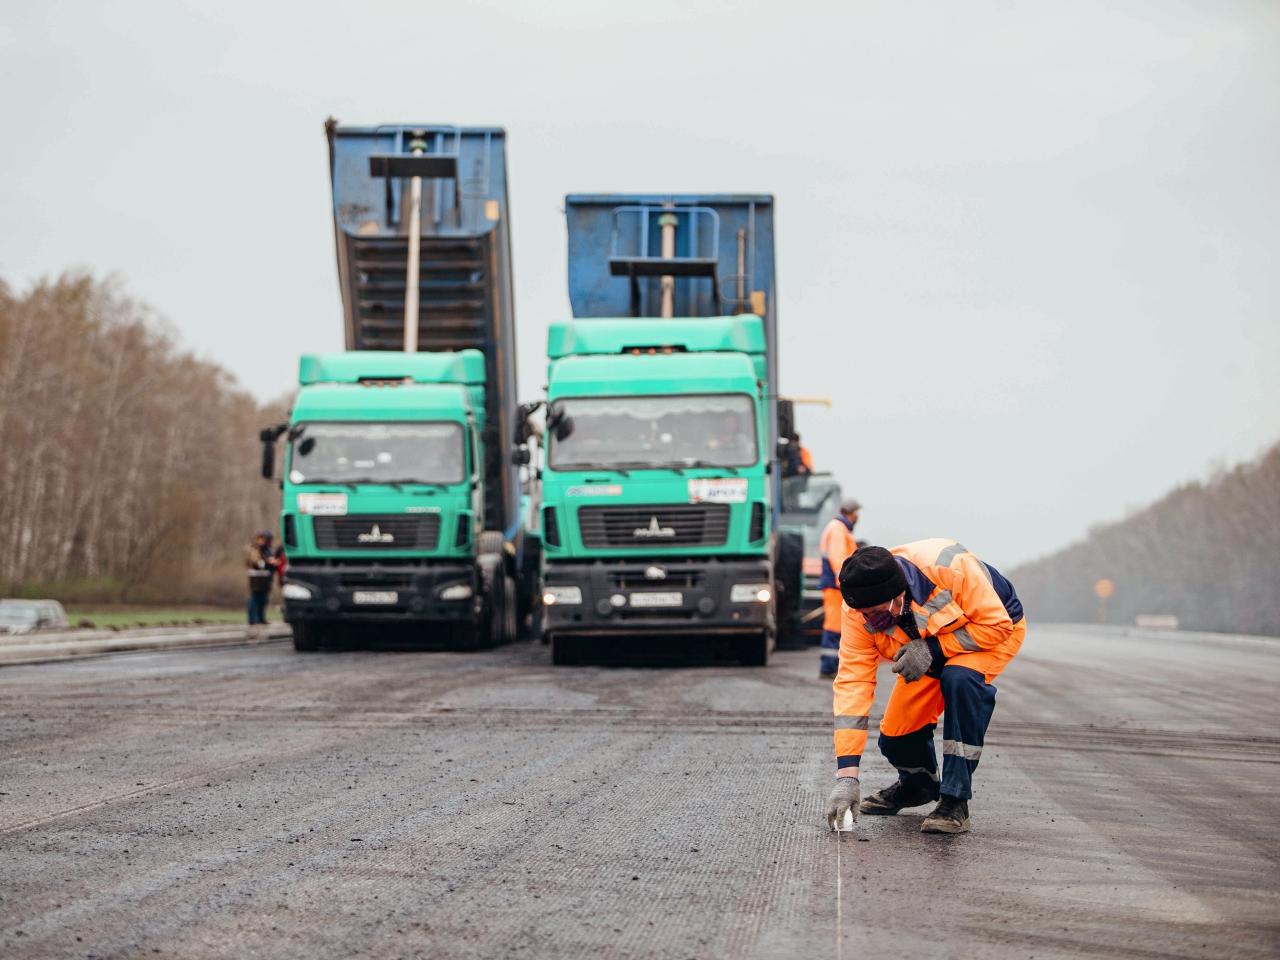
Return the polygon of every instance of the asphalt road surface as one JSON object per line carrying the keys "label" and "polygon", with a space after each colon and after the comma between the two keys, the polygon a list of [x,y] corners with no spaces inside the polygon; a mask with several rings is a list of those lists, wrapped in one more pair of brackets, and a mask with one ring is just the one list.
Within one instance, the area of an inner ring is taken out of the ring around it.
{"label": "asphalt road surface", "polygon": [[[1034,625],[1022,653],[1004,675],[972,802],[973,833],[955,838],[919,834],[920,813],[864,819],[840,842],[821,823],[831,778],[829,689],[815,679],[817,651],[779,653],[764,670],[728,666],[551,668],[547,648],[526,644],[481,653],[360,651],[297,655],[286,645],[138,654],[0,670],[0,957],[604,957],[741,958],[1112,957],[1119,958],[1280,956],[1280,641],[1125,636]],[[887,783],[891,771],[873,747],[864,765],[864,790]]]}

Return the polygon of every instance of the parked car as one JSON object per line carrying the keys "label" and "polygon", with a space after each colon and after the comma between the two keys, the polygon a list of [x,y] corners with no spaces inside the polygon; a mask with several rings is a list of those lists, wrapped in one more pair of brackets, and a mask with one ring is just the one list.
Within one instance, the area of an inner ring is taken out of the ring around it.
{"label": "parked car", "polygon": [[65,610],[59,602],[51,600],[0,599],[0,634],[23,634],[41,630],[66,629],[69,625]]}

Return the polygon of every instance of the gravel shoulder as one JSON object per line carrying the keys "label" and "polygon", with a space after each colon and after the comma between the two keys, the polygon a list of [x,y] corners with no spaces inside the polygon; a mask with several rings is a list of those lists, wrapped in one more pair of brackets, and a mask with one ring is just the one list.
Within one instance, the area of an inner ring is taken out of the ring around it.
{"label": "gravel shoulder", "polygon": [[[18,957],[396,957],[836,957],[836,840],[820,823],[830,779],[830,691],[815,680],[816,651],[784,652],[765,670],[724,666],[551,668],[545,647],[523,644],[483,653],[343,651],[304,657],[278,645],[150,652],[0,670],[0,955]],[[920,813],[864,819],[840,847],[844,956],[923,952],[942,956],[1273,957],[1280,949],[1280,849],[1273,838],[1280,788],[1276,657],[1260,645],[1178,643],[1062,627],[1041,627],[1000,681],[998,708],[975,784],[974,833],[953,839],[918,834]],[[892,772],[872,747],[864,771],[866,790],[887,782]]]}

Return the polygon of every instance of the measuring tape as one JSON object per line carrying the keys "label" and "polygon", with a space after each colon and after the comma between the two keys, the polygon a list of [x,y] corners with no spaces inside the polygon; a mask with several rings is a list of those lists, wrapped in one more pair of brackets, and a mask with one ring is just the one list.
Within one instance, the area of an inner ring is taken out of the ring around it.
{"label": "measuring tape", "polygon": [[852,832],[854,824],[853,812],[849,809],[838,826],[832,826],[836,836],[837,852],[836,856],[837,866],[836,889],[837,912],[836,935],[836,960],[843,960],[842,888],[842,859],[841,854],[844,834]]}

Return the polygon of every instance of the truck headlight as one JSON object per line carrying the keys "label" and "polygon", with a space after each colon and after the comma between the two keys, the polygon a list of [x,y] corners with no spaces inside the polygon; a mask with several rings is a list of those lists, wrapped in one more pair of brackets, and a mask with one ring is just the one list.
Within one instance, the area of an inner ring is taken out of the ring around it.
{"label": "truck headlight", "polygon": [[439,596],[441,600],[446,601],[464,600],[471,597],[473,593],[472,587],[468,584],[464,583],[457,583],[441,589]]}
{"label": "truck headlight", "polygon": [[287,583],[283,585],[281,593],[284,599],[301,600],[311,600],[313,595],[309,588],[298,583]]}
{"label": "truck headlight", "polygon": [[730,596],[730,601],[734,603],[768,603],[772,598],[771,588],[766,584],[735,584],[731,587]]}
{"label": "truck headlight", "polygon": [[579,586],[548,586],[544,588],[543,599],[544,605],[549,606],[558,604],[565,605],[574,605],[582,603],[582,592]]}

